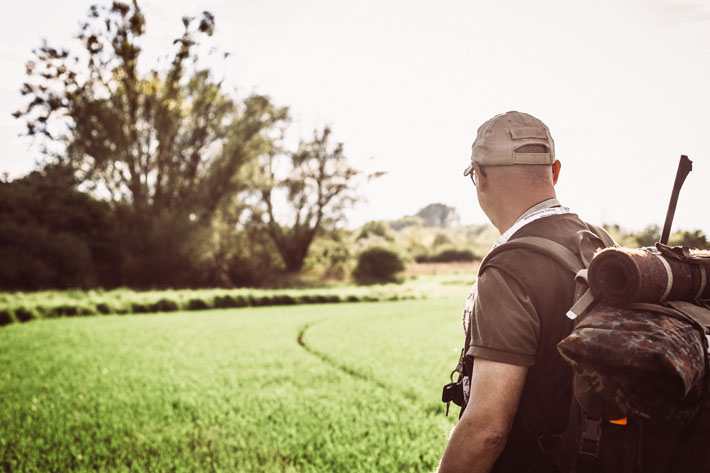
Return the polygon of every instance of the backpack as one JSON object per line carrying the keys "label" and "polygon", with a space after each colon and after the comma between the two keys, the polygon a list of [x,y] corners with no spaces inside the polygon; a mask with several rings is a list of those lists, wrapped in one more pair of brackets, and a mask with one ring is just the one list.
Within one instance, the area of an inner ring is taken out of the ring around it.
{"label": "backpack", "polygon": [[[558,344],[558,351],[573,368],[572,396],[567,427],[561,435],[552,433],[539,412],[539,420],[544,432],[538,439],[539,448],[552,457],[561,472],[710,472],[710,371],[707,336],[710,332],[710,310],[697,297],[683,301],[654,300],[627,304],[609,304],[588,281],[590,266],[608,279],[615,274],[615,267],[596,264],[603,250],[587,261],[581,248],[617,247],[610,235],[597,227],[589,226],[593,231],[579,231],[575,239],[581,258],[565,247],[543,237],[522,237],[511,240],[493,249],[480,264],[479,277],[494,254],[514,248],[524,248],[547,256],[569,270],[576,283],[574,303],[566,315],[575,321],[572,333]],[[470,336],[467,332],[465,348],[449,383],[444,388],[442,401],[453,402],[464,409],[467,401],[464,388],[473,362],[463,355],[470,345]],[[683,264],[697,264],[687,248],[672,248],[659,244],[653,255],[665,269],[666,284],[660,288],[664,296],[674,295],[672,274],[668,260],[681,259]],[[701,289],[692,288],[692,294],[698,296],[706,285],[705,270],[695,272],[689,276],[702,275]],[[454,373],[459,373],[458,380],[453,381]],[[651,249],[637,250],[652,253]]]}

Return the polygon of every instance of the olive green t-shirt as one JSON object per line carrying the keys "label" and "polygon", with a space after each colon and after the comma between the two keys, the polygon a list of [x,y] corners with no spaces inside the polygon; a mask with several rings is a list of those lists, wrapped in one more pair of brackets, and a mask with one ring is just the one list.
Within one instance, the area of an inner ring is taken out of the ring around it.
{"label": "olive green t-shirt", "polygon": [[[565,316],[573,302],[575,284],[573,275],[550,257],[520,247],[500,252],[490,259],[478,280],[469,329],[471,340],[467,356],[529,367],[523,390],[521,406],[518,410],[506,447],[496,463],[495,472],[556,471],[551,459],[538,449],[539,416],[530,416],[531,409],[540,412],[552,433],[561,433],[566,426],[571,398],[571,382],[572,370],[557,351],[556,344],[570,333],[574,323]],[[577,231],[591,229],[573,213],[542,217],[525,225],[511,236],[511,240],[525,236],[541,237],[555,241],[578,255],[575,242]]]}
{"label": "olive green t-shirt", "polygon": [[[572,323],[565,315],[572,304],[574,292],[574,279],[572,274],[549,257],[529,250],[517,248],[500,253],[488,261],[486,270],[478,280],[471,326],[471,345],[467,355],[505,363],[532,367],[540,359],[542,342],[555,345],[572,329]],[[510,240],[524,236],[532,236],[548,238],[561,244],[577,254],[574,238],[578,231],[590,228],[574,214],[561,214],[536,220],[523,227],[512,236]],[[555,358],[556,350],[546,350]]]}
{"label": "olive green t-shirt", "polygon": [[472,343],[468,355],[516,365],[529,366],[534,365],[540,334],[540,321],[536,309],[524,289],[515,277],[496,267],[488,269],[478,281],[476,298],[474,300],[474,317],[472,321]]}

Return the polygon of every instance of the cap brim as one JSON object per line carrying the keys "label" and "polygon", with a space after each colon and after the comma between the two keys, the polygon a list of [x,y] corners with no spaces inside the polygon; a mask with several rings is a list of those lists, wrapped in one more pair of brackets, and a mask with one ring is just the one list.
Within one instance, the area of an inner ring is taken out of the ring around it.
{"label": "cap brim", "polygon": [[466,176],[472,173],[473,171],[473,164],[470,164],[464,171],[463,175]]}

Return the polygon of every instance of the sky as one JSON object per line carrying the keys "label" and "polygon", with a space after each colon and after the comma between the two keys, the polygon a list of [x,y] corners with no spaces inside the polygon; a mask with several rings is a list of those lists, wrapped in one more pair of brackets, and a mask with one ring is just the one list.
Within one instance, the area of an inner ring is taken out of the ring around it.
{"label": "sky", "polygon": [[[479,125],[494,115],[511,110],[525,111],[543,120],[551,131],[563,169],[557,188],[558,199],[592,223],[619,224],[626,229],[639,230],[650,224],[663,225],[679,157],[686,153],[694,163],[679,200],[673,229],[710,231],[709,195],[705,186],[710,184],[710,2],[703,0],[542,0],[341,1],[337,0],[156,0],[140,2],[147,18],[145,57],[151,61],[170,51],[172,40],[181,33],[181,17],[209,10],[216,15],[216,31],[211,44],[231,54],[219,73],[240,98],[254,92],[269,95],[276,104],[290,106],[293,136],[309,139],[315,129],[329,124],[353,164],[368,171],[384,171],[388,174],[362,188],[366,200],[349,214],[349,226],[410,215],[429,203],[439,202],[456,207],[465,225],[488,222],[477,204],[473,185],[462,174],[470,159],[470,147]],[[24,65],[44,37],[53,45],[69,46],[92,1],[76,0],[0,2],[0,56],[3,65],[0,77],[0,172],[16,177],[31,170],[40,154],[22,134],[22,125],[9,114],[20,108]]]}

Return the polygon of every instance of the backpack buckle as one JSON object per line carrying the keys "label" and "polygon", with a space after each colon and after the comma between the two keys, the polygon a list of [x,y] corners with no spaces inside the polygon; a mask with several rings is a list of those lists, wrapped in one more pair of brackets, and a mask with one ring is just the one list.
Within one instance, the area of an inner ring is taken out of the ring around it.
{"label": "backpack buckle", "polygon": [[579,455],[586,455],[594,458],[598,458],[600,453],[602,430],[602,420],[583,415],[581,435],[579,449]]}

